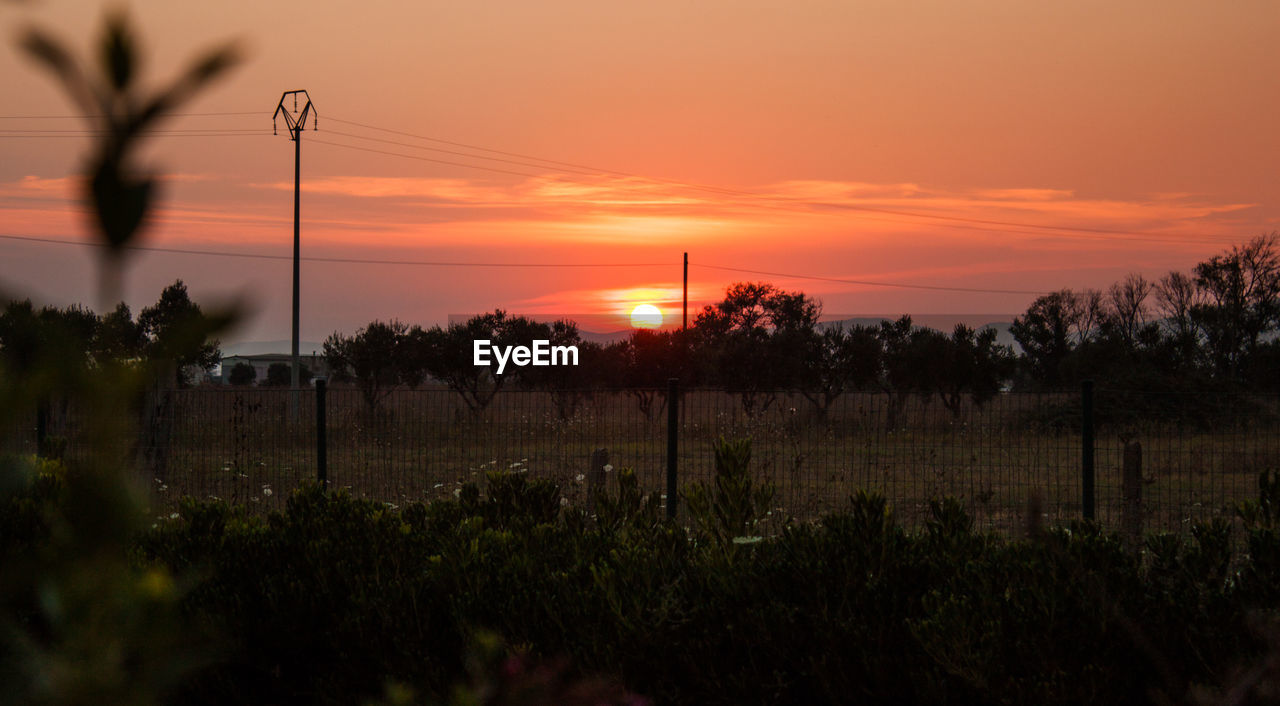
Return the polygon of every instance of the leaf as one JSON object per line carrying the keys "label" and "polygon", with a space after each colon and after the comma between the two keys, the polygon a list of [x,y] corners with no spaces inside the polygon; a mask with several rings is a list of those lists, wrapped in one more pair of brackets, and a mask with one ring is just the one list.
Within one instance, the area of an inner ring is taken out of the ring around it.
{"label": "leaf", "polygon": [[131,37],[126,17],[121,13],[115,13],[107,21],[101,47],[101,61],[109,82],[114,91],[121,94],[126,93],[133,76],[135,61],[134,42]]}

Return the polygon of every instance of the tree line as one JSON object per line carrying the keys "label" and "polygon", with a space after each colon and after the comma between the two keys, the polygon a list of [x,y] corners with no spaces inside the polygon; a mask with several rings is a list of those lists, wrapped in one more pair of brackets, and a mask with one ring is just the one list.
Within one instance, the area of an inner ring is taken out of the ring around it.
{"label": "tree line", "polygon": [[120,302],[113,311],[100,315],[81,305],[60,308],[51,306],[37,307],[28,299],[10,301],[0,314],[0,380],[5,376],[25,377],[55,368],[75,378],[109,369],[145,370],[162,382],[179,387],[189,387],[220,362],[219,341],[209,335],[223,323],[224,315],[207,313],[191,299],[184,283],[178,280],[163,290],[156,303],[141,310],[136,318],[127,304]]}
{"label": "tree line", "polygon": [[[785,290],[761,281],[729,285],[722,299],[701,309],[687,330],[635,330],[628,339],[605,345],[583,340],[574,321],[543,323],[497,310],[449,326],[415,327],[399,321],[374,321],[350,336],[335,332],[324,344],[324,357],[335,380],[355,383],[372,409],[397,386],[416,387],[431,379],[455,391],[471,410],[483,410],[504,386],[550,391],[561,414],[569,415],[592,389],[624,389],[645,413],[656,418],[664,406],[666,380],[678,377],[683,387],[713,387],[737,394],[748,414],[769,409],[784,391],[802,394],[821,418],[841,394],[858,391],[887,392],[895,409],[911,395],[937,401],[958,417],[965,402],[980,406],[1002,390],[1074,390],[1082,380],[1153,391],[1280,389],[1280,263],[1276,234],[1268,234],[1197,264],[1189,273],[1173,271],[1154,282],[1134,273],[1104,291],[1066,289],[1039,296],[1009,327],[1017,348],[999,344],[995,328],[974,329],[961,323],[948,333],[914,325],[909,315],[873,326],[821,324],[821,303],[802,292]],[[536,338],[579,347],[579,367],[506,368],[473,365],[472,341],[485,338],[497,345],[527,345]]]}

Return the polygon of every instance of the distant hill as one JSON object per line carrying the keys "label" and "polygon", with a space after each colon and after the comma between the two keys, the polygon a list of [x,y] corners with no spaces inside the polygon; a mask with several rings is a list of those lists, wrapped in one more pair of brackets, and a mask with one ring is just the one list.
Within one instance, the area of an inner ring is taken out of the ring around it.
{"label": "distant hill", "polygon": [[[286,339],[281,341],[251,341],[221,345],[221,352],[224,357],[236,355],[285,354],[291,353],[291,341]],[[307,341],[299,341],[299,355],[321,354],[323,350],[323,343]]]}

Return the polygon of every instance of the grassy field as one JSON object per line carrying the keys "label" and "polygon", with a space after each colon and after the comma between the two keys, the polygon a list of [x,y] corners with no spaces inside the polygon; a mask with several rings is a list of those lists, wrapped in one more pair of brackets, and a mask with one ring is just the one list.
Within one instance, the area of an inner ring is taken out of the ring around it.
{"label": "grassy field", "polygon": [[[916,396],[895,400],[884,394],[848,394],[837,399],[823,416],[802,395],[780,395],[762,412],[746,415],[737,395],[693,390],[683,397],[679,438],[679,483],[712,479],[711,443],[719,436],[752,438],[754,472],[777,486],[774,514],[766,521],[779,526],[786,518],[809,519],[844,505],[856,489],[877,490],[890,499],[904,523],[918,522],[931,498],[948,495],[963,499],[980,525],[1013,532],[1024,523],[1034,495],[1047,522],[1062,523],[1081,516],[1081,443],[1078,408],[1072,395],[1005,394],[981,407],[963,406],[955,412]],[[641,413],[636,397],[622,392],[594,392],[569,413],[545,392],[503,391],[486,411],[473,414],[448,390],[392,391],[372,413],[355,389],[333,389],[327,402],[329,483],[358,495],[396,504],[449,496],[466,481],[482,482],[487,471],[502,470],[557,480],[569,502],[586,501],[591,452],[604,448],[614,469],[635,468],[644,488],[662,492],[666,485],[666,409]],[[149,480],[159,513],[172,506],[179,496],[216,497],[266,508],[278,506],[295,485],[316,475],[314,392],[300,393],[296,418],[290,391],[198,389],[173,393],[168,441]],[[1135,416],[1099,423],[1096,436],[1096,507],[1099,520],[1118,527],[1124,440],[1143,444],[1144,510],[1147,529],[1178,531],[1254,496],[1258,472],[1280,468],[1280,427],[1274,414],[1275,400],[1266,399],[1246,421],[1213,427]]]}

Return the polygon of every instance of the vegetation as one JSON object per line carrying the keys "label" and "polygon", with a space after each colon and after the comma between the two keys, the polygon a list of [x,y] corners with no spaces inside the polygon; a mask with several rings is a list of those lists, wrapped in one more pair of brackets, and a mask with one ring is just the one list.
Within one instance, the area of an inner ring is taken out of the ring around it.
{"label": "vegetation", "polygon": [[[132,562],[141,576],[190,578],[154,588],[172,598],[186,641],[207,646],[198,669],[165,693],[169,703],[361,703],[395,695],[399,703],[497,703],[493,694],[537,687],[509,703],[547,703],[527,697],[541,688],[566,698],[592,688],[593,703],[639,703],[638,693],[659,704],[844,703],[851,699],[901,703],[1190,703],[1228,692],[1258,693],[1275,685],[1272,613],[1280,594],[1277,479],[1264,475],[1258,499],[1239,508],[1240,531],[1222,523],[1198,526],[1189,536],[1151,535],[1142,554],[1127,553],[1119,539],[1087,524],[1049,531],[1032,524],[1025,539],[1005,540],[977,532],[958,503],[936,500],[920,533],[905,532],[883,497],[860,493],[818,523],[795,525],[771,539],[750,535],[763,490],[736,483],[749,446],[725,443],[722,482],[687,491],[694,531],[663,521],[658,497],[640,493],[633,475],[620,471],[617,491],[596,498],[594,516],[578,505],[563,506],[558,486],[516,473],[491,473],[484,486],[467,485],[453,498],[395,509],[311,486],[296,492],[283,512],[255,518],[222,502],[185,502],[174,518],[160,519],[130,540]],[[9,561],[57,543],[55,528],[70,492],[56,468],[39,474],[0,508],[0,556]],[[478,669],[466,656],[485,644],[509,656]],[[1233,552],[1232,531],[1243,532],[1247,553]],[[33,605],[11,607],[20,616],[36,616]],[[457,701],[457,687],[478,701]]]}

